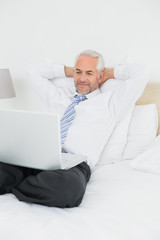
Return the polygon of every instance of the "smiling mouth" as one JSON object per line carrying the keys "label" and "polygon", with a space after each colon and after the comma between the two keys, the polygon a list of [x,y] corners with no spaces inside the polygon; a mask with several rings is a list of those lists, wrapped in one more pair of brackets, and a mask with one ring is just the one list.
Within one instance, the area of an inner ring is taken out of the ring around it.
{"label": "smiling mouth", "polygon": [[89,86],[89,84],[83,83],[77,83],[77,85],[84,86]]}

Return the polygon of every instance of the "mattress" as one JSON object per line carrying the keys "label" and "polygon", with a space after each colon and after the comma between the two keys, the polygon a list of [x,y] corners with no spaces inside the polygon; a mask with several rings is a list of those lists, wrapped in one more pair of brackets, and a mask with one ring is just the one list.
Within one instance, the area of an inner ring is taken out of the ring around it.
{"label": "mattress", "polygon": [[83,200],[79,207],[62,209],[54,207],[47,207],[39,205],[26,203],[18,201],[13,194],[0,195],[0,239],[5,240],[15,239],[18,240],[38,239],[57,240],[98,240],[156,240],[160,240],[160,175],[148,173],[132,169],[130,166],[130,161],[120,161],[113,164],[98,166],[94,169]]}

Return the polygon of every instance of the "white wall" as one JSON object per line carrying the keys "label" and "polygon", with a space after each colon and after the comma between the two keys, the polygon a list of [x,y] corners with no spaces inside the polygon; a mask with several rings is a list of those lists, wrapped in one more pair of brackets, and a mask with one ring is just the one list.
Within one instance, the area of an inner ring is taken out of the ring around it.
{"label": "white wall", "polygon": [[10,69],[17,95],[15,99],[0,100],[0,107],[42,110],[46,109],[39,98],[34,92],[28,82],[25,70],[28,64],[40,62],[47,58],[53,59],[55,62],[73,65],[75,56],[82,50],[90,48],[101,52],[106,60],[106,66],[116,63],[121,62],[124,58],[129,57],[135,62],[149,64],[151,71],[150,81],[160,81],[160,62],[159,58],[160,54],[160,26],[160,0],[82,0],[78,1],[74,0],[0,0],[0,68],[6,67]]}

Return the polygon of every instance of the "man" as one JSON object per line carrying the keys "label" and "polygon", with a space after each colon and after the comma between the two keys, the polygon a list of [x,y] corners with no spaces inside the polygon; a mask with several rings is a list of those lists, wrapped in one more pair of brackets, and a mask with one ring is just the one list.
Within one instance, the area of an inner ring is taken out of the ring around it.
{"label": "man", "polygon": [[[101,153],[105,145],[112,133],[116,125],[121,119],[125,113],[136,101],[140,96],[147,82],[147,73],[144,67],[137,65],[120,65],[110,69],[104,67],[104,61],[102,55],[92,50],[87,50],[78,55],[74,68],[55,64],[49,64],[37,65],[31,68],[29,73],[33,84],[40,95],[50,108],[54,112],[58,113],[61,118],[61,123],[62,151],[85,155],[88,160],[68,170],[41,171],[39,170],[19,167],[1,163],[0,168],[0,194],[12,192],[20,201],[32,202],[48,206],[67,207],[71,207],[78,206],[81,202],[91,173],[90,169],[94,167],[98,161]],[[101,92],[100,87],[106,80],[117,78],[119,82],[115,88],[108,90],[106,87],[106,92]],[[68,85],[59,87],[56,80],[65,77],[74,77],[74,86]],[[67,125],[64,121],[69,114],[68,113],[72,108],[74,115],[71,120],[67,118]]]}

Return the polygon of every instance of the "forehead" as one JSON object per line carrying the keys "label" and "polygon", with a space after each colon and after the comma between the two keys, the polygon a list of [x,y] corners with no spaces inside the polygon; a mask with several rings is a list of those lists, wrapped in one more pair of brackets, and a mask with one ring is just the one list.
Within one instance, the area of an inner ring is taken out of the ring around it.
{"label": "forehead", "polygon": [[85,55],[81,55],[77,60],[76,64],[75,65],[76,70],[77,68],[83,70],[93,70],[93,71],[97,70],[97,66],[98,60],[96,57],[92,57]]}

